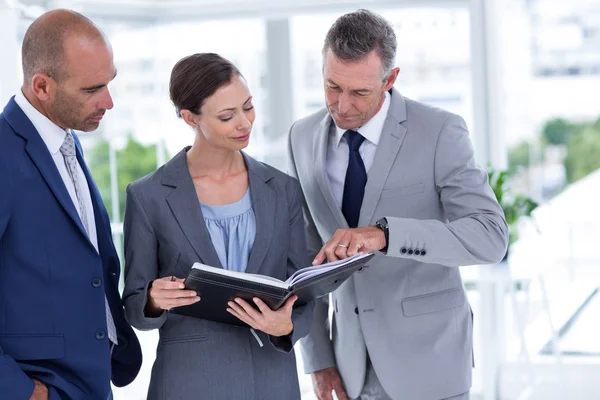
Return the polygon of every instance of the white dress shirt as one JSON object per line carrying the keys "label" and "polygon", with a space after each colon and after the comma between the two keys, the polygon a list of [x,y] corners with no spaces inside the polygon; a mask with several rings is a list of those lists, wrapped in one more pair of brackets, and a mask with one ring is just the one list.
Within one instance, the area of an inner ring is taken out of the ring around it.
{"label": "white dress shirt", "polygon": [[[67,132],[55,124],[31,105],[19,89],[15,97],[15,101],[32,123],[46,145],[54,161],[62,179],[66,187],[76,210],[82,219],[81,213],[78,206],[78,202],[73,182],[66,167],[64,158],[60,150],[66,136]],[[78,163],[77,168],[78,179],[85,186],[82,194],[87,216],[87,222],[89,229],[89,239],[98,253],[98,244],[94,211],[88,184],[84,172]]]}
{"label": "white dress shirt", "polygon": [[[25,97],[20,89],[15,96],[15,101],[32,123],[46,145],[53,159],[62,179],[68,191],[69,195],[81,220],[83,218],[79,209],[77,196],[73,182],[66,167],[64,157],[60,150],[67,134],[67,132],[55,124],[33,107]],[[81,166],[77,162],[76,172],[79,176],[79,181],[85,187],[81,194],[84,206],[86,208],[88,232],[89,239],[99,254],[98,243],[94,210],[88,183]],[[112,337],[111,342],[116,343],[116,337]],[[111,312],[108,308],[106,312]]]}
{"label": "white dress shirt", "polygon": [[[326,168],[333,194],[337,204],[341,209],[346,172],[349,160],[349,147],[343,135],[347,131],[336,126],[334,130],[330,130],[326,160]],[[385,99],[378,113],[369,120],[366,124],[355,130],[361,134],[365,139],[359,148],[359,152],[363,161],[367,175],[373,162],[379,141],[391,102],[391,96],[389,92],[385,92]]]}

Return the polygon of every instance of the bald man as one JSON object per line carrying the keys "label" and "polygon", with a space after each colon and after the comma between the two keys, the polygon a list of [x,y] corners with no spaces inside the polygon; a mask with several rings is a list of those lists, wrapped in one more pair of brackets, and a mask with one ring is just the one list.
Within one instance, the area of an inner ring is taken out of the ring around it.
{"label": "bald man", "polygon": [[127,385],[135,378],[141,365],[141,349],[134,332],[125,320],[118,290],[120,264],[113,244],[108,216],[97,188],[84,161],[79,141],[73,130],[88,132],[96,129],[106,111],[114,106],[107,87],[116,75],[111,46],[104,35],[91,21],[79,14],[65,10],[56,10],[44,14],[32,23],[24,37],[22,51],[24,80],[22,88],[7,104],[0,118],[0,399],[112,399],[110,380],[117,386]]}

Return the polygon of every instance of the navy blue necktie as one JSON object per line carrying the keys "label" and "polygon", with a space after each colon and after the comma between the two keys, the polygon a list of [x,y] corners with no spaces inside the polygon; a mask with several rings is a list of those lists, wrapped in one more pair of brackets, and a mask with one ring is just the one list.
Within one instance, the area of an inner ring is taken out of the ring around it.
{"label": "navy blue necktie", "polygon": [[348,167],[346,172],[342,203],[342,212],[350,228],[354,228],[358,226],[360,211],[364,195],[365,187],[367,180],[367,173],[362,159],[359,152],[359,148],[365,139],[360,133],[352,130],[347,130],[344,135],[349,147],[349,158]]}

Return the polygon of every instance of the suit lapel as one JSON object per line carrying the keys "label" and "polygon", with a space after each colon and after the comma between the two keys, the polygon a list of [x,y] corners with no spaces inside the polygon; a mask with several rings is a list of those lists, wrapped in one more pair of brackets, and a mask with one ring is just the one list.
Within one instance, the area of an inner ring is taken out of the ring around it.
{"label": "suit lapel", "polygon": [[385,183],[400,149],[403,141],[407,132],[406,128],[400,124],[406,120],[406,107],[405,100],[401,94],[393,88],[391,94],[391,104],[383,128],[372,165],[368,173],[368,177],[359,220],[359,226],[365,226],[370,224],[376,207],[378,203]]}
{"label": "suit lapel", "polygon": [[77,212],[74,204],[71,198],[54,161],[45,143],[31,122],[12,98],[5,108],[3,114],[8,122],[17,134],[26,139],[27,143],[25,149],[31,159],[36,166],[42,177],[53,193],[59,203],[90,244],[88,236]]}
{"label": "suit lapel", "polygon": [[[326,159],[329,142],[329,133],[332,122],[332,118],[327,113],[320,125],[318,130],[314,138],[314,145],[313,149],[316,180],[319,186],[332,215],[334,220],[329,223],[337,227],[331,231],[343,228],[348,228],[348,224],[334,198],[326,168]],[[318,218],[326,218],[328,214],[324,214]]]}
{"label": "suit lapel", "polygon": [[244,156],[248,170],[251,198],[256,220],[256,234],[254,242],[249,258],[246,272],[251,273],[258,273],[271,244],[274,232],[274,226],[273,211],[276,207],[277,196],[273,189],[268,185],[268,181],[273,177],[265,166],[244,154]]}
{"label": "suit lapel", "polygon": [[163,185],[172,187],[175,189],[167,196],[166,201],[179,225],[187,239],[199,258],[203,263],[214,267],[218,267],[222,268],[219,258],[215,250],[209,233],[206,227],[198,198],[190,175],[187,167],[186,156],[188,147],[179,153],[169,162],[165,166],[165,175],[162,180]]}
{"label": "suit lapel", "polygon": [[90,193],[94,214],[98,244],[98,252],[103,261],[104,266],[110,266],[109,260],[106,257],[110,255],[116,255],[116,251],[113,244],[111,234],[110,225],[106,225],[105,213],[101,212],[104,205],[102,198],[93,178],[83,158],[83,154],[80,143],[76,135],[73,134],[76,143],[77,157],[79,163],[84,173]]}
{"label": "suit lapel", "polygon": [[[173,192],[167,196],[166,200],[174,216],[197,255],[203,263],[216,267],[223,268],[211,240],[210,234],[206,227],[199,202],[188,169],[185,155],[188,148],[186,148],[165,165],[165,175],[162,181],[163,185],[174,187]],[[273,212],[276,205],[276,193],[269,187],[268,181],[273,177],[265,166],[244,154],[244,158],[248,169],[251,198],[256,220],[256,234],[253,247],[250,254],[246,271],[250,273],[258,272],[269,249],[273,236],[274,225]]]}

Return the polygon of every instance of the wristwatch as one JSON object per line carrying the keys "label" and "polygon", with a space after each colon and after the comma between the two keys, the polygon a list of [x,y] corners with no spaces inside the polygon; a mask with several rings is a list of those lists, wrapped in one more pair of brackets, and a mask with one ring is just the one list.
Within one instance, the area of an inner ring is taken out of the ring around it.
{"label": "wristwatch", "polygon": [[389,243],[389,225],[387,219],[384,217],[376,221],[375,225],[383,231],[385,236],[385,241],[386,243],[384,248],[379,251],[383,252],[387,251]]}

